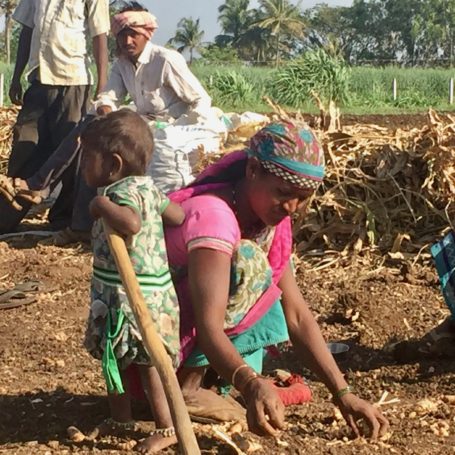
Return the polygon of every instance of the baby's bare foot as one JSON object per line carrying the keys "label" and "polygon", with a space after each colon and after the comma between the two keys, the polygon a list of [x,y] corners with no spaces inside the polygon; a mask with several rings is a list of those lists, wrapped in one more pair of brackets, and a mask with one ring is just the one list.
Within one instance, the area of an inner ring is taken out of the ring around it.
{"label": "baby's bare foot", "polygon": [[177,443],[177,438],[175,435],[167,437],[163,435],[159,434],[152,434],[152,435],[142,440],[136,445],[135,450],[142,454],[150,454],[157,453]]}

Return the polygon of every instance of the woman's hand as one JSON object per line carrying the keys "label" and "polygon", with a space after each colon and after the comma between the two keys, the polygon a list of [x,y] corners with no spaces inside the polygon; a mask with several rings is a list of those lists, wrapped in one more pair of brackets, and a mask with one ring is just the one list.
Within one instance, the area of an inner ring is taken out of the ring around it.
{"label": "woman's hand", "polygon": [[381,436],[385,435],[389,427],[389,422],[377,408],[353,394],[349,393],[341,398],[335,400],[344,418],[357,437],[360,437],[361,433],[356,422],[361,419],[368,425],[370,432],[369,437],[376,439]]}
{"label": "woman's hand", "polygon": [[270,381],[258,377],[248,383],[242,393],[247,405],[247,419],[249,430],[259,435],[276,435],[279,430],[284,429],[285,424],[284,415],[284,406],[282,402]]}
{"label": "woman's hand", "polygon": [[21,83],[20,80],[13,79],[10,86],[9,92],[9,96],[12,103],[16,105],[22,105],[22,100],[23,96]]}

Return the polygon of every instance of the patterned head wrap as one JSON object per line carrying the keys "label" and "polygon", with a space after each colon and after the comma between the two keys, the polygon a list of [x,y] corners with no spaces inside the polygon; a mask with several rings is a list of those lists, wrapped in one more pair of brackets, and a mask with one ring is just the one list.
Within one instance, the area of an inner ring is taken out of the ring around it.
{"label": "patterned head wrap", "polygon": [[299,127],[291,123],[272,123],[262,129],[251,138],[248,150],[249,156],[256,157],[264,168],[275,175],[303,189],[316,190],[323,179],[325,174],[324,152],[322,147],[312,131],[306,127]]}
{"label": "patterned head wrap", "polygon": [[140,34],[144,35],[147,39],[151,38],[154,32],[158,27],[157,18],[147,11],[126,11],[121,13],[114,15],[111,22],[111,28],[115,38],[124,28],[129,28]]}

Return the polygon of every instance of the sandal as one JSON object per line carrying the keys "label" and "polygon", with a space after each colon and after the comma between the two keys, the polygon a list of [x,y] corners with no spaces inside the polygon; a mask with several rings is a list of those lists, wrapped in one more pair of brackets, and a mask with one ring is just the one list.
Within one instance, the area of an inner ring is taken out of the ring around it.
{"label": "sandal", "polygon": [[0,294],[0,310],[5,309],[10,309],[15,308],[33,303],[36,301],[36,297],[29,297],[25,292],[15,289],[5,291]]}
{"label": "sandal", "polygon": [[8,309],[15,308],[33,303],[36,301],[36,297],[27,295],[28,294],[34,294],[42,290],[42,282],[35,280],[30,280],[17,284],[13,289],[0,291],[0,309]]}
{"label": "sandal", "polygon": [[42,284],[40,281],[36,280],[30,280],[17,284],[14,289],[20,291],[28,293],[34,293],[38,292],[42,290]]}

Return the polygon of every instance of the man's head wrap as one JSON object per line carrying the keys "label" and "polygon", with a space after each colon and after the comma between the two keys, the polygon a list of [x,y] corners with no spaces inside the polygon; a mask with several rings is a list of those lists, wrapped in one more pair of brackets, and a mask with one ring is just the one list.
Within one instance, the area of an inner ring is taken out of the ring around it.
{"label": "man's head wrap", "polygon": [[147,39],[151,38],[154,32],[158,27],[157,18],[147,11],[126,11],[115,15],[112,19],[111,24],[112,32],[116,38],[120,32],[128,28],[133,30],[137,33],[144,35]]}

